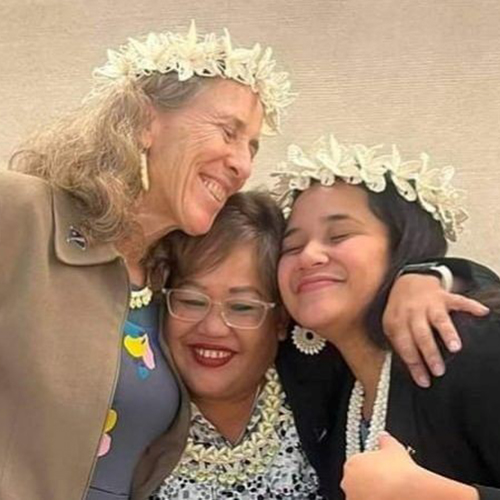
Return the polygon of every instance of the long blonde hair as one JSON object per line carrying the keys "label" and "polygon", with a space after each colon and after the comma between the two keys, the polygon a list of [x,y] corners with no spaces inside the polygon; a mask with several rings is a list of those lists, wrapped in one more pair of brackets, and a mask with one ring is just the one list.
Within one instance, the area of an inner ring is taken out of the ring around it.
{"label": "long blonde hair", "polygon": [[135,81],[116,85],[99,92],[91,93],[79,108],[36,133],[23,143],[10,159],[8,168],[46,179],[49,183],[71,193],[80,203],[83,216],[83,230],[92,241],[117,241],[133,229],[134,223],[133,205],[141,190],[140,170],[141,134],[149,123],[151,105],[161,110],[176,109],[187,103],[198,92],[208,79],[195,76],[187,81],[179,82],[176,74],[161,75],[156,73]]}

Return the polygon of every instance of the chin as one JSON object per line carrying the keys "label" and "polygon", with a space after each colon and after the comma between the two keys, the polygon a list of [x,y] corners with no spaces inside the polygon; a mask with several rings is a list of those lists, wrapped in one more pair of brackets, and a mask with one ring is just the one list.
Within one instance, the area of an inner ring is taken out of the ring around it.
{"label": "chin", "polygon": [[208,233],[211,228],[217,214],[216,212],[215,214],[193,217],[193,219],[187,222],[182,229],[185,233],[191,236],[199,236]]}
{"label": "chin", "polygon": [[306,328],[310,329],[314,331],[327,328],[333,323],[335,323],[336,318],[332,313],[331,309],[326,310],[322,309],[314,308],[309,308],[302,314],[297,315],[296,319],[297,323]]}

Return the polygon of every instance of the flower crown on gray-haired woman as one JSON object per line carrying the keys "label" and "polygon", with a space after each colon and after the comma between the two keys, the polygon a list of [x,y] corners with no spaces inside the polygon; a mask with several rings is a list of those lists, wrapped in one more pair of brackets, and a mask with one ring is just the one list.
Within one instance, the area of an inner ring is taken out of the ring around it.
{"label": "flower crown on gray-haired woman", "polygon": [[[170,363],[169,355],[158,334],[162,304],[150,288],[154,277],[150,262],[158,241],[175,229],[194,235],[207,232],[228,198],[242,187],[250,175],[263,131],[278,131],[283,112],[294,98],[286,73],[276,71],[271,49],[256,45],[247,49],[233,45],[229,32],[201,35],[193,23],[187,33],[152,33],[143,38],[131,39],[116,51],[109,51],[106,64],[95,70],[95,86],[78,109],[42,129],[22,144],[10,161],[10,171],[0,171],[0,234],[0,258],[6,272],[0,273],[0,327],[10,335],[9,352],[2,350],[2,404],[0,410],[0,495],[1,499],[64,500],[145,499],[173,467],[182,452],[188,428],[188,398]],[[156,462],[155,445],[160,443],[169,449],[168,460]]]}

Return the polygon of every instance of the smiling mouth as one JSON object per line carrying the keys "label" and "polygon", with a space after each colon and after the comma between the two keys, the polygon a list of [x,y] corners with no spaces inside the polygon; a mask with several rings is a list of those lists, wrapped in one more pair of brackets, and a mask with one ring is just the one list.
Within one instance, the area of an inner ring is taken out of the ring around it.
{"label": "smiling mouth", "polygon": [[218,182],[210,178],[204,177],[205,176],[200,176],[203,184],[207,190],[217,202],[222,203],[226,198],[226,189]]}
{"label": "smiling mouth", "polygon": [[306,293],[312,291],[318,290],[323,288],[337,285],[343,282],[339,280],[329,279],[321,279],[319,280],[310,281],[299,284],[297,288],[297,293]]}
{"label": "smiling mouth", "polygon": [[219,349],[210,349],[198,347],[193,347],[192,349],[193,355],[196,361],[203,366],[210,367],[218,367],[222,366],[226,364],[234,357],[235,353],[231,351],[227,350]]}

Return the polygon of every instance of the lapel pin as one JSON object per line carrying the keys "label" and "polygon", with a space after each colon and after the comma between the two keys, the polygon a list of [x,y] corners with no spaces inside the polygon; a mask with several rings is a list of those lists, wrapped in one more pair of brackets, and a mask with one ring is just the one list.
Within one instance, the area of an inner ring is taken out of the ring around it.
{"label": "lapel pin", "polygon": [[86,239],[79,230],[72,226],[71,225],[66,240],[67,244],[72,244],[76,245],[79,249],[83,251],[87,249],[87,241]]}

